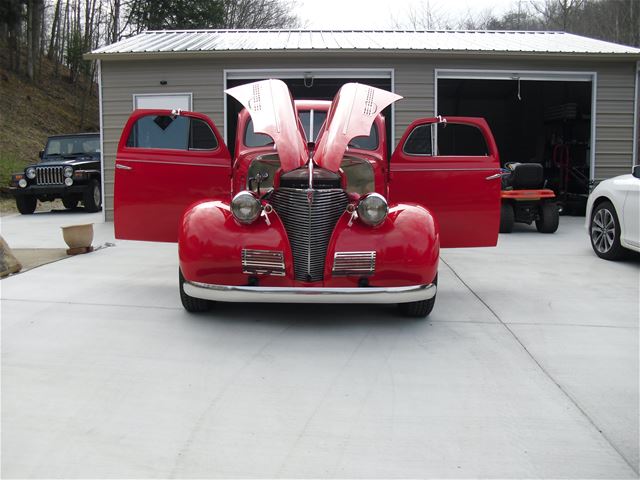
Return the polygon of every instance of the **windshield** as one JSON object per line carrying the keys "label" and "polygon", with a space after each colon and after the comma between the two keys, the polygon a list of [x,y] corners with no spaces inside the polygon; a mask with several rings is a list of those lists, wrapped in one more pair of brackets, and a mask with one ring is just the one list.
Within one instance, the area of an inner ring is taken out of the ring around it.
{"label": "windshield", "polygon": [[100,152],[100,145],[99,136],[94,136],[61,137],[49,139],[44,156],[59,155],[69,155],[92,154]]}

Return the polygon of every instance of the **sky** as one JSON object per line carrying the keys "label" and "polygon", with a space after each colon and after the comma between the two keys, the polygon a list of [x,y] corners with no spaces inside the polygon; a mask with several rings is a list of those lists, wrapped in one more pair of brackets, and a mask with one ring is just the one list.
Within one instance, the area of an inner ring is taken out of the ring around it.
{"label": "sky", "polygon": [[297,0],[297,13],[303,23],[303,28],[332,29],[392,29],[399,25],[411,28],[408,20],[410,11],[419,9],[429,5],[437,17],[450,20],[453,25],[457,24],[456,20],[467,16],[469,12],[477,16],[489,10],[495,15],[500,15],[516,2],[514,0]]}

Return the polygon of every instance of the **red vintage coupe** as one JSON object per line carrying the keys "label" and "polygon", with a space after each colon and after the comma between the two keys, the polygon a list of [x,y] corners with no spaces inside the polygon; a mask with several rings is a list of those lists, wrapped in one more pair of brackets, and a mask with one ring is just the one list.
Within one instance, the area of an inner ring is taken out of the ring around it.
{"label": "red vintage coupe", "polygon": [[115,224],[116,238],[179,243],[179,289],[184,308],[191,312],[209,310],[215,302],[351,303],[394,303],[405,315],[423,317],[431,313],[436,296],[440,247],[475,247],[496,245],[500,216],[500,169],[496,144],[485,119],[460,117],[422,118],[411,123],[389,160],[385,122],[381,112],[401,96],[356,82],[343,85],[333,101],[293,101],[286,85],[278,80],[265,80],[226,90],[246,108],[239,114],[233,160],[215,125],[207,116],[194,112],[159,110],[135,110],[126,124],[118,146],[115,181]]}

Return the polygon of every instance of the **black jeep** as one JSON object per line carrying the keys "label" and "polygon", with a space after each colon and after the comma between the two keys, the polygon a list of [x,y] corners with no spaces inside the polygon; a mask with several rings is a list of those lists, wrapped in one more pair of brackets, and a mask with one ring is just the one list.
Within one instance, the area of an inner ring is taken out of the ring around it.
{"label": "black jeep", "polygon": [[10,189],[16,200],[18,211],[23,214],[33,214],[38,200],[49,201],[60,197],[66,209],[74,208],[82,201],[86,212],[95,212],[101,210],[101,166],[100,135],[96,133],[81,133],[77,134],[49,136],[45,150],[40,152],[40,162],[26,167],[24,172],[13,174]]}

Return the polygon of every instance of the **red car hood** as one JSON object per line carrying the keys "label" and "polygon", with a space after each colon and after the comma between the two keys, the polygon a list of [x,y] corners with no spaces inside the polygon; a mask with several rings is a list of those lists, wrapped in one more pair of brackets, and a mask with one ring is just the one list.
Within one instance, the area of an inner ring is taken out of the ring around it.
{"label": "red car hood", "polygon": [[343,85],[332,102],[325,125],[318,137],[314,158],[315,162],[320,166],[332,171],[337,171],[340,167],[344,153],[352,139],[359,136],[368,136],[375,118],[384,108],[403,97],[387,91],[366,85],[355,83],[348,83]]}
{"label": "red car hood", "polygon": [[[299,121],[290,92],[285,83],[279,80],[270,79],[226,89],[225,92],[235,98],[247,109],[251,116],[255,132],[267,134],[273,138],[280,159],[282,170],[287,171],[304,166],[310,158],[303,129]],[[314,160],[317,165],[332,171],[337,171],[350,141],[357,136],[368,136],[375,117],[390,104],[402,98],[398,95],[378,88],[356,83],[347,83],[341,87],[330,106],[326,122],[317,138]]]}
{"label": "red car hood", "polygon": [[273,139],[280,159],[282,170],[287,171],[303,166],[307,163],[309,155],[304,133],[299,121],[290,92],[285,83],[279,80],[271,79],[233,87],[224,91],[234,97],[247,109],[251,116],[255,133],[269,134]]}

